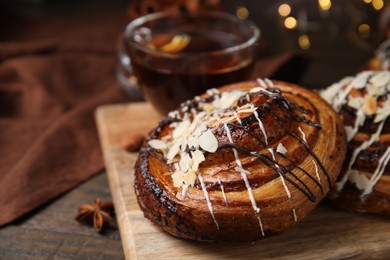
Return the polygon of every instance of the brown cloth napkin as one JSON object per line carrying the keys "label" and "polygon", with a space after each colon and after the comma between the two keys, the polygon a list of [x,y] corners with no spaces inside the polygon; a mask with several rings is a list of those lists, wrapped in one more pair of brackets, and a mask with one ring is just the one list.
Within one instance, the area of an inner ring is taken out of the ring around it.
{"label": "brown cloth napkin", "polygon": [[94,121],[93,112],[97,106],[108,103],[129,101],[129,99],[116,83],[115,75],[116,59],[116,39],[127,21],[126,16],[103,15],[96,17],[68,18],[36,21],[32,24],[25,23],[23,29],[6,41],[0,41],[0,208],[0,226],[6,224],[63,193],[103,169],[103,163]]}
{"label": "brown cloth napkin", "polygon": [[[130,98],[126,96],[116,82],[115,76],[116,60],[116,38],[127,22],[125,15],[109,15],[105,14],[96,17],[64,18],[24,25],[23,29],[13,34],[12,39],[0,40],[0,215],[0,226],[7,224],[60,195],[102,170],[104,166],[94,122],[93,112],[99,105],[116,102],[129,102]],[[278,79],[293,79],[298,75],[285,68],[287,63],[300,57],[291,53],[272,58],[259,60],[255,75],[271,77],[284,70],[289,73],[280,75]]]}

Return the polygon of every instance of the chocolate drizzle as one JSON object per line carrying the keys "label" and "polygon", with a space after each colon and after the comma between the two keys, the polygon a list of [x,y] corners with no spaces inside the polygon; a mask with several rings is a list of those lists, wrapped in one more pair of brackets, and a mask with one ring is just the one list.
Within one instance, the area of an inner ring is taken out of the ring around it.
{"label": "chocolate drizzle", "polygon": [[331,180],[329,175],[322,163],[319,159],[317,155],[314,153],[310,147],[307,142],[306,142],[302,139],[296,134],[295,133],[291,133],[289,132],[288,134],[296,139],[305,146],[305,147],[307,151],[316,161],[319,165],[321,169],[327,178],[329,186],[330,188],[331,186]]}
{"label": "chocolate drizzle", "polygon": [[[244,105],[249,103],[251,99],[259,100],[261,99],[266,101],[259,105],[255,111],[259,114],[259,119],[264,112],[271,112],[276,120],[280,120],[280,117],[268,102],[275,104],[280,109],[291,115],[291,119],[299,123],[303,123],[320,130],[322,129],[320,122],[315,122],[308,119],[302,115],[309,115],[313,113],[317,114],[314,105],[307,99],[304,96],[298,95],[303,99],[311,106],[312,111],[286,98],[278,88],[267,88],[262,91],[247,94],[238,99],[238,105]],[[233,148],[244,154],[257,158],[268,167],[277,172],[291,184],[301,192],[307,196],[310,201],[315,201],[316,197],[311,189],[291,170],[295,168],[300,171],[318,186],[322,194],[324,194],[324,190],[320,182],[315,178],[306,170],[301,167],[293,160],[287,156],[281,153],[276,153],[281,157],[289,162],[290,166],[284,166],[276,160],[265,154],[253,151],[242,145],[238,145],[232,142],[219,141],[218,149],[229,148]],[[250,126],[257,120],[254,114],[240,120],[240,124],[232,122],[225,123],[232,133],[238,129],[255,139],[261,147],[270,147],[266,142],[273,141],[268,139],[264,141],[265,137],[255,133]],[[199,107],[199,103],[206,103],[221,98],[221,93],[211,92],[210,95],[205,97],[183,103],[177,114],[182,118],[185,111],[194,110],[198,112],[202,110]],[[327,178],[329,186],[331,184],[330,178],[325,168],[317,156],[312,150],[308,143],[293,132],[287,131],[287,134],[291,136],[303,144],[306,150],[316,161]],[[177,117],[169,118],[162,122],[152,136],[155,138],[163,127],[173,122],[182,121]],[[159,155],[151,150],[149,154],[163,161],[163,157]],[[188,147],[187,152],[192,151]],[[165,164],[168,161],[164,160]]]}
{"label": "chocolate drizzle", "polygon": [[[220,142],[219,145],[220,148],[233,148],[250,156],[253,156],[258,158],[268,167],[278,172],[290,183],[308,197],[308,199],[314,202],[316,200],[316,196],[314,194],[307,185],[288,168],[280,164],[276,161],[264,154],[257,153],[246,148],[241,146],[239,146],[233,143],[225,142]],[[302,186],[300,186],[296,183],[290,178],[286,175],[286,172],[290,173]],[[275,166],[276,165],[280,166],[279,167],[279,168]]]}
{"label": "chocolate drizzle", "polygon": [[241,125],[239,125],[232,123],[227,123],[227,126],[230,128],[236,129],[240,129],[244,131],[251,136],[257,140],[262,146],[266,146],[265,142],[263,142],[262,137],[255,134],[254,132],[247,128]]}
{"label": "chocolate drizzle", "polygon": [[322,129],[322,127],[320,123],[318,122],[314,122],[307,119],[303,117],[294,117],[294,120],[301,123],[304,123],[311,126],[315,127],[320,130]]}

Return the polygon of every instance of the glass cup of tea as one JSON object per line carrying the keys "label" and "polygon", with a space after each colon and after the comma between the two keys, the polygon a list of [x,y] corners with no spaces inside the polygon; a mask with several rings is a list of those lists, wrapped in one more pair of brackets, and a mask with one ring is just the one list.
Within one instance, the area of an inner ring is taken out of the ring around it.
{"label": "glass cup of tea", "polygon": [[146,100],[150,102],[162,115],[178,107],[180,103],[204,92],[208,89],[248,79],[253,69],[256,57],[257,47],[260,32],[257,26],[250,22],[241,20],[232,15],[219,12],[205,12],[194,15],[188,14],[157,13],[141,17],[132,21],[126,28],[120,41],[119,55],[120,61],[119,80],[125,87],[137,86]]}

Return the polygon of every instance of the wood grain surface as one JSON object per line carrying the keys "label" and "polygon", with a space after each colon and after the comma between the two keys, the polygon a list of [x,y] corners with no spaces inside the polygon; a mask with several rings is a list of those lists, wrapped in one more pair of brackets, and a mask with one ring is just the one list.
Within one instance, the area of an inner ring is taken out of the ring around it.
{"label": "wood grain surface", "polygon": [[103,234],[99,234],[91,227],[79,224],[74,218],[77,212],[78,207],[85,203],[92,203],[95,197],[99,197],[104,201],[111,201],[110,193],[105,172],[101,173],[69,192],[49,203],[43,206],[0,230],[0,259],[15,259],[19,260],[26,259],[110,259],[124,259],[124,255],[120,237],[118,230],[108,230]]}
{"label": "wood grain surface", "polygon": [[129,259],[250,259],[274,258],[283,259],[339,259],[352,258],[357,259],[388,258],[390,254],[390,221],[388,217],[364,214],[359,214],[341,211],[323,204],[317,208],[306,218],[291,229],[281,235],[273,237],[252,243],[228,243],[216,244],[187,241],[170,236],[162,231],[144,217],[137,204],[133,187],[134,173],[133,169],[137,154],[125,151],[120,145],[122,140],[134,133],[141,133],[146,135],[157,123],[160,117],[152,107],[145,103],[133,103],[131,104],[115,105],[100,107],[96,113],[97,124],[104,154],[109,182],[114,202],[125,255]]}

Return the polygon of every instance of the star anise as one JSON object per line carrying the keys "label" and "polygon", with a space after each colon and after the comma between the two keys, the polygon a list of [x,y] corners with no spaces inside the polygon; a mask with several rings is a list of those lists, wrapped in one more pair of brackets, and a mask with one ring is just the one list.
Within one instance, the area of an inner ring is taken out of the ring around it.
{"label": "star anise", "polygon": [[81,223],[89,225],[93,225],[94,229],[98,232],[102,231],[104,227],[116,228],[116,226],[112,216],[114,212],[114,208],[112,202],[107,202],[101,203],[100,198],[95,198],[93,205],[87,204],[82,205],[78,210],[77,214],[75,219]]}

